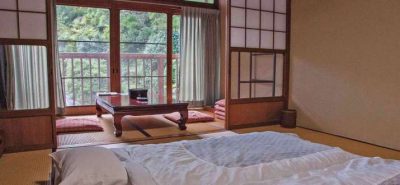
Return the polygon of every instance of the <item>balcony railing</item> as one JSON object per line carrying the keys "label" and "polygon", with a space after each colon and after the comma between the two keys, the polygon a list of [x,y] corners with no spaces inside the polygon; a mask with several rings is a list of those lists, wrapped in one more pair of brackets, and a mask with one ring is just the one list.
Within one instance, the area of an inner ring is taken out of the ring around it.
{"label": "balcony railing", "polygon": [[[95,102],[95,94],[98,92],[105,92],[110,91],[110,70],[109,53],[59,53],[59,61],[61,64],[62,80],[65,98],[67,106],[72,106],[93,105]],[[144,88],[148,89],[150,98],[162,101],[166,98],[166,79],[167,75],[166,70],[166,54],[147,54],[123,53],[121,56],[120,72],[121,76],[121,92],[126,93],[129,88]],[[175,92],[178,66],[179,62],[179,55],[173,55],[173,80],[174,94]]]}

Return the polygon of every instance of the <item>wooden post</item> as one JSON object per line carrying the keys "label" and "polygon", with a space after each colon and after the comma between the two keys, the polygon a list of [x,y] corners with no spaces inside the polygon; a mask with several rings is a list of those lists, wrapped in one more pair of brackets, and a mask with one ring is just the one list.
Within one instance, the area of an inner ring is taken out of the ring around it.
{"label": "wooden post", "polygon": [[173,51],[172,42],[172,38],[173,26],[172,28],[173,20],[173,15],[172,13],[168,13],[167,16],[167,100],[168,102],[172,102],[172,55]]}

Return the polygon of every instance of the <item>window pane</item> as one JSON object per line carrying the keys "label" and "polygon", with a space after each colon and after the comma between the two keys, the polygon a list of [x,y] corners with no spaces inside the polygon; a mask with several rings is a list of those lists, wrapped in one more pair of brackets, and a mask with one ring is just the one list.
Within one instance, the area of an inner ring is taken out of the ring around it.
{"label": "window pane", "polygon": [[257,98],[272,97],[277,97],[282,96],[283,82],[284,54],[278,54],[262,52],[232,52],[231,55],[230,71],[231,91],[231,99]]}
{"label": "window pane", "polygon": [[43,46],[19,45],[0,45],[0,110],[13,110],[36,109],[43,109],[49,107],[48,74],[47,53],[47,48]]}
{"label": "window pane", "polygon": [[0,31],[0,38],[18,38],[18,27],[17,14],[16,12],[6,11],[0,11],[0,26],[1,24]]}
{"label": "window pane", "polygon": [[[151,102],[161,102],[166,100],[166,79],[167,73],[166,69],[167,35],[167,15],[163,13],[144,12],[136,11],[122,10],[120,13],[120,20],[121,60],[120,64],[121,78],[121,91],[126,93],[129,89],[144,88],[148,90],[148,97]],[[179,33],[175,33],[177,28],[174,28],[174,38],[178,40],[174,40],[174,44],[179,42]],[[179,52],[178,45],[175,44],[174,53]],[[179,20],[174,20],[174,22],[179,22]]]}
{"label": "window pane", "polygon": [[64,83],[64,87],[66,106],[93,105],[95,102],[95,96],[97,92],[110,91],[110,62],[109,58],[110,44],[109,38],[110,36],[110,14],[108,9],[65,6],[59,5],[57,8],[57,29],[59,56],[59,61],[61,62],[62,76]]}

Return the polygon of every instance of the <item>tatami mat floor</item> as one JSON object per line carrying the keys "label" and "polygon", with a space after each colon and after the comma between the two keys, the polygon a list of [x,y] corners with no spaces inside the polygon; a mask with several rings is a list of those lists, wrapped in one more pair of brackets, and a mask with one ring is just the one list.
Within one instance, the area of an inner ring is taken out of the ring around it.
{"label": "tatami mat floor", "polygon": [[[113,117],[110,115],[104,115],[100,118],[96,118],[93,114],[92,116],[80,116],[80,118],[85,117],[98,119],[100,126],[105,130],[102,132],[78,133],[66,134],[61,134],[57,136],[58,144],[58,148],[66,148],[80,146],[94,145],[109,144],[125,142],[134,142],[173,137],[179,137],[203,134],[206,133],[224,131],[224,121],[216,119],[212,122],[186,123],[187,129],[186,131],[179,130],[177,124],[168,120],[161,115],[142,116],[132,117],[124,117],[122,121],[123,133],[121,137],[115,137],[113,133],[114,132],[113,123]],[[132,124],[134,124],[144,129],[152,137],[147,137],[135,128]],[[204,111],[202,112],[213,116],[213,114],[209,112]]]}
{"label": "tatami mat floor", "polygon": [[48,181],[51,169],[51,159],[48,157],[52,150],[38,150],[40,151],[23,152],[3,155],[0,159],[0,185],[46,185],[47,181]]}
{"label": "tatami mat floor", "polygon": [[[51,161],[48,155],[51,151],[49,150],[42,150],[40,151],[26,152],[11,154],[5,154],[0,160],[0,185],[26,185],[43,184],[50,172],[50,167]],[[340,147],[350,152],[361,155],[374,157],[377,156],[385,158],[397,159],[400,160],[400,151],[396,151],[348,139],[314,131],[302,128],[288,129],[283,128],[277,125],[273,126],[268,126],[234,130],[237,133],[244,133],[262,131],[271,131],[297,133],[301,137],[310,141],[325,144],[332,146]],[[180,140],[199,139],[205,137],[204,135],[188,135],[190,136],[163,138],[163,139],[146,140],[135,142],[140,144],[159,143],[170,142]],[[229,131],[223,134],[230,134]]]}

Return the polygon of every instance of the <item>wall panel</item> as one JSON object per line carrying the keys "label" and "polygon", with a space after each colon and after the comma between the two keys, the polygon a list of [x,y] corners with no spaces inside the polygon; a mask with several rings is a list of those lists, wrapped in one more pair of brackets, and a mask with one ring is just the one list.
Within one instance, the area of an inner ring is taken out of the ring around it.
{"label": "wall panel", "polygon": [[242,126],[250,125],[265,124],[276,122],[278,122],[280,118],[280,112],[284,107],[284,102],[259,102],[261,103],[241,104],[236,104],[230,105],[230,128],[238,128]]}
{"label": "wall panel", "polygon": [[298,122],[300,126],[400,150],[400,86],[399,82],[400,76],[400,51],[400,39],[399,35],[400,25],[400,0],[331,0],[327,1],[315,0],[294,0],[292,8],[293,23],[292,28],[292,51],[290,107],[298,110]]}
{"label": "wall panel", "polygon": [[23,150],[36,149],[51,148],[53,143],[52,128],[52,120],[51,116],[39,116],[37,117],[13,118],[0,119],[0,129],[5,130],[5,140],[6,152],[25,151]]}

